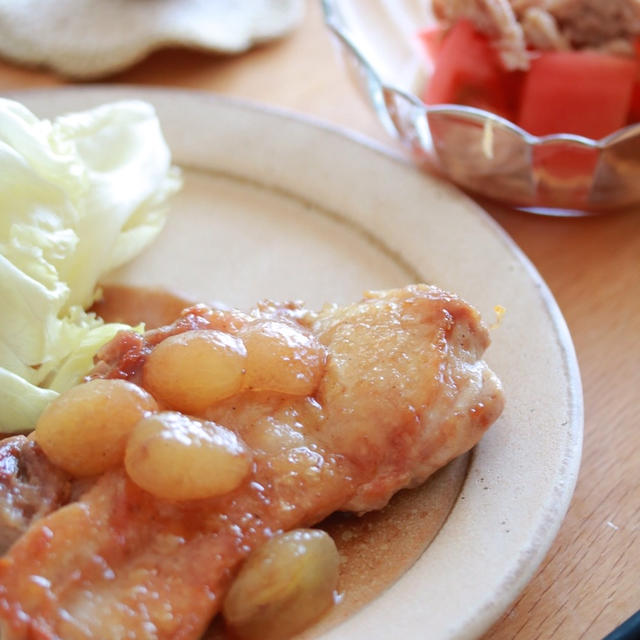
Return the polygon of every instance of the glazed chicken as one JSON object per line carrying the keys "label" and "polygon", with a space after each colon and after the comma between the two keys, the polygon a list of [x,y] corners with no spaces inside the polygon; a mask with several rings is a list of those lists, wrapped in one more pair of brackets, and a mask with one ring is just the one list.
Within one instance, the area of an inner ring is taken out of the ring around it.
{"label": "glazed chicken", "polygon": [[[0,561],[0,617],[3,640],[44,639],[198,639],[218,611],[235,573],[249,552],[280,531],[312,525],[336,510],[363,512],[383,507],[397,490],[421,484],[434,471],[474,446],[503,410],[501,383],[481,358],[489,343],[489,335],[477,312],[459,298],[434,287],[420,285],[368,295],[360,302],[343,308],[328,306],[316,314],[296,304],[263,303],[249,314],[212,309],[201,305],[186,309],[175,323],[142,335],[122,333],[100,352],[92,378],[119,379],[150,387],[149,365],[164,342],[188,332],[215,331],[250,342],[251,328],[260,327],[261,335],[276,334],[290,347],[306,347],[307,359],[301,364],[285,358],[298,392],[283,392],[269,374],[259,373],[229,397],[190,412],[231,431],[251,457],[247,472],[236,488],[218,496],[188,500],[163,499],[138,486],[121,463],[91,481],[87,490],[75,500],[32,522]],[[251,349],[246,370],[250,373]]]}

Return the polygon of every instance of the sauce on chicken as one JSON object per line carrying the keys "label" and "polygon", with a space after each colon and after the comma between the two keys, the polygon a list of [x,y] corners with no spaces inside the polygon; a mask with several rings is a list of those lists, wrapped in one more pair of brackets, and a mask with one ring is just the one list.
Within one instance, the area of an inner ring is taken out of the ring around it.
{"label": "sauce on chicken", "polygon": [[252,467],[235,488],[222,495],[187,501],[171,500],[139,487],[120,466],[106,472],[77,500],[32,523],[0,563],[0,616],[9,638],[27,638],[37,632],[42,638],[117,638],[126,633],[139,638],[199,638],[219,608],[235,572],[249,552],[279,531],[312,525],[335,511],[366,512],[384,507],[398,490],[422,483],[438,469],[473,446],[502,410],[503,400],[499,382],[480,357],[488,344],[488,333],[475,311],[456,297],[432,287],[417,286],[368,296],[361,302],[344,308],[328,307],[318,313],[307,312],[301,305],[264,303],[248,314],[199,306],[184,311],[174,323],[139,336],[123,333],[100,352],[93,378],[117,379],[144,386],[155,350],[165,341],[192,331],[219,331],[237,338],[256,322],[280,324],[320,345],[325,356],[308,365],[320,371],[303,393],[287,392],[263,381],[261,389],[240,383],[237,391],[196,412],[196,418],[223,426],[238,437],[251,453]]}

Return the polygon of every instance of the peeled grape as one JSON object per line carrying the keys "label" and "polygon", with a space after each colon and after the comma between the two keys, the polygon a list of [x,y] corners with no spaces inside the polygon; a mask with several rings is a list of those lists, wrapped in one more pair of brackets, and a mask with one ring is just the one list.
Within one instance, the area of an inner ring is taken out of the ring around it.
{"label": "peeled grape", "polygon": [[160,402],[169,407],[187,413],[200,413],[213,404],[238,392],[242,385],[246,364],[246,351],[242,340],[222,331],[212,330],[193,330],[171,336],[158,344],[149,355],[145,363],[143,373],[143,384]]}
{"label": "peeled grape", "polygon": [[157,410],[157,403],[145,390],[127,381],[116,379],[95,379],[67,390],[50,404],[41,415],[36,426],[35,439],[53,463],[77,477],[89,476],[101,473],[122,463],[127,440],[136,423],[148,413]]}
{"label": "peeled grape", "polygon": [[312,529],[298,529],[276,536],[254,551],[244,564],[232,585],[223,605],[223,614],[226,622],[236,635],[246,640],[283,640],[303,630],[320,617],[333,604],[339,570],[339,556],[334,541],[326,532]]}
{"label": "peeled grape", "polygon": [[125,458],[125,467],[130,478],[141,487],[160,498],[175,500],[189,500],[223,495],[238,487],[250,472],[251,458],[249,450],[231,430],[210,421],[200,420],[175,412],[162,412],[145,417],[136,424],[127,443]]}
{"label": "peeled grape", "polygon": [[240,333],[247,351],[246,374],[242,385],[248,389],[280,392],[295,395],[309,395],[314,392],[324,371],[326,355],[324,348],[313,335],[285,322],[270,320],[258,320],[245,326]]}

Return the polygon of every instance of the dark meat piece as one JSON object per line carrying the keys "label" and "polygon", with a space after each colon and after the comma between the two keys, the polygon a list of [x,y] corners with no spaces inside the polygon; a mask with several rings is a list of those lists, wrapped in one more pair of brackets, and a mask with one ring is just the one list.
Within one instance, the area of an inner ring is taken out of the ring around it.
{"label": "dark meat piece", "polygon": [[0,553],[4,553],[7,549],[29,526],[35,520],[57,509],[68,501],[71,489],[71,482],[67,475],[52,464],[46,457],[38,445],[24,436],[15,436],[0,441]]}

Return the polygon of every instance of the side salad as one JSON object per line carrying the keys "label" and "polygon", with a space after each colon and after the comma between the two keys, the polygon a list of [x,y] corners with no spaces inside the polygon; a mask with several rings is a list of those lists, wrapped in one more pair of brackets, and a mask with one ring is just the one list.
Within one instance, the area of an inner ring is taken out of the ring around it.
{"label": "side salad", "polygon": [[506,118],[534,135],[569,133],[599,139],[628,124],[640,121],[640,2],[636,0],[455,0],[433,0],[433,12],[438,21],[435,26],[421,30],[418,34],[434,70],[421,98],[428,104],[459,104],[484,109]]}
{"label": "side salad", "polygon": [[152,105],[135,100],[108,104],[84,112],[65,115],[53,121],[41,120],[16,101],[0,99],[0,403],[0,433],[31,430],[41,412],[57,395],[79,381],[92,366],[95,351],[125,325],[106,324],[86,310],[95,300],[97,283],[105,273],[129,260],[156,237],[165,222],[168,197],[180,187],[180,175],[174,167]]}

